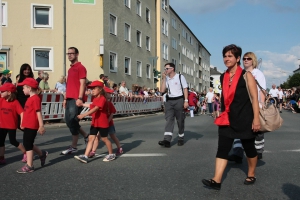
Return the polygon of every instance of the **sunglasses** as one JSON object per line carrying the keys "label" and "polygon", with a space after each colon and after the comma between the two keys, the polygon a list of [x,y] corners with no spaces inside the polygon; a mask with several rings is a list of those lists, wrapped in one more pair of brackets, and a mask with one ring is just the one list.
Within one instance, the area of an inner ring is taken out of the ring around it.
{"label": "sunglasses", "polygon": [[249,61],[253,59],[248,57],[247,58],[243,58],[243,61],[248,60]]}
{"label": "sunglasses", "polygon": [[163,70],[168,70],[172,68],[166,68]]}

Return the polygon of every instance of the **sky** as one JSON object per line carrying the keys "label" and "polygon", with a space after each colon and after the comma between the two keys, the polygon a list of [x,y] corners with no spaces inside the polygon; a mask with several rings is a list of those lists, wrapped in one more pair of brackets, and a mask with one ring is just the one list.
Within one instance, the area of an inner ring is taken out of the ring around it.
{"label": "sky", "polygon": [[223,62],[222,53],[222,48],[230,44],[235,44],[241,47],[243,51],[242,55],[247,52],[254,52],[258,58],[262,59],[259,69],[263,72],[266,78],[268,89],[273,83],[277,85],[287,80],[288,76],[293,74],[293,71],[300,67],[300,32],[300,0],[170,0],[170,5],[177,13],[194,34],[211,54],[210,61],[211,67],[216,67],[219,71],[223,72],[226,68]]}

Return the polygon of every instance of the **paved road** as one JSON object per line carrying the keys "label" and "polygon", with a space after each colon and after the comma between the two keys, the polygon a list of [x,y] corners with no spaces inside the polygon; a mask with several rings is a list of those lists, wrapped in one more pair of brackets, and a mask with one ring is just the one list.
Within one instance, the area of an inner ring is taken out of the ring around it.
{"label": "paved road", "polygon": [[[245,160],[242,164],[230,163],[225,172],[221,191],[216,191],[205,188],[200,181],[204,178],[212,178],[214,171],[214,161],[217,145],[217,129],[211,117],[205,116],[188,117],[186,121],[186,137],[185,145],[181,147],[177,146],[175,140],[170,149],[161,148],[157,143],[162,137],[164,122],[163,115],[155,115],[116,122],[117,134],[126,153],[114,161],[110,162],[103,162],[101,158],[96,158],[87,164],[81,163],[69,155],[63,156],[58,154],[70,144],[71,136],[66,128],[47,129],[46,135],[37,137],[36,144],[49,152],[45,167],[41,169],[39,160],[34,161],[36,172],[28,174],[17,174],[15,170],[22,166],[20,152],[7,143],[6,157],[8,164],[0,167],[0,191],[1,199],[108,199],[186,199],[190,200],[207,199],[300,199],[300,138],[299,123],[300,115],[284,112],[282,115],[285,121],[283,127],[279,130],[265,135],[266,151],[263,156],[263,160],[259,161],[256,175],[258,181],[252,186],[244,186],[243,182],[246,176],[247,164]],[[100,145],[96,153],[103,154],[107,153],[106,148]],[[81,139],[79,149],[82,154],[84,150],[83,139]],[[88,130],[88,125],[84,125],[84,129]],[[22,138],[20,133],[17,138]]]}

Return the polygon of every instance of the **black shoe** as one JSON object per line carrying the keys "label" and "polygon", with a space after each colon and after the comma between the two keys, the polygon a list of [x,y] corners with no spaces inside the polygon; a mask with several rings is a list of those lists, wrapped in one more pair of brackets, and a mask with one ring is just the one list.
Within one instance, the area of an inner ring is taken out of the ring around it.
{"label": "black shoe", "polygon": [[166,140],[162,140],[164,141],[159,141],[158,144],[165,147],[170,148],[170,142]]}
{"label": "black shoe", "polygon": [[203,184],[213,189],[220,190],[221,188],[221,183],[217,183],[213,180],[212,179],[208,180],[204,179],[202,181]]}
{"label": "black shoe", "polygon": [[[244,182],[245,185],[251,185],[255,183],[256,179],[256,177],[247,177]],[[251,181],[246,180],[248,179]]]}
{"label": "black shoe", "polygon": [[259,160],[263,159],[262,158],[262,153],[258,153],[257,158]]}
{"label": "black shoe", "polygon": [[178,141],[177,145],[179,146],[183,146],[184,144],[184,140],[182,139],[178,139]]}
{"label": "black shoe", "polygon": [[282,111],[279,112],[282,113]]}
{"label": "black shoe", "polygon": [[239,164],[241,164],[243,159],[243,158],[240,157],[233,154],[229,156],[228,157],[228,161],[234,161]]}

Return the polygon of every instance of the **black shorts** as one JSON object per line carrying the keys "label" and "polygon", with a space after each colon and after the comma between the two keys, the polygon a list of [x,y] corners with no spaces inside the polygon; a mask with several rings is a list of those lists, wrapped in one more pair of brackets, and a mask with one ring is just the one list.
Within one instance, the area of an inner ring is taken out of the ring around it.
{"label": "black shorts", "polygon": [[101,137],[106,137],[108,136],[108,132],[109,128],[105,128],[95,127],[91,126],[90,129],[90,135],[97,135],[98,131]]}
{"label": "black shorts", "polygon": [[282,104],[283,103],[283,99],[279,99],[279,104]]}

